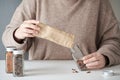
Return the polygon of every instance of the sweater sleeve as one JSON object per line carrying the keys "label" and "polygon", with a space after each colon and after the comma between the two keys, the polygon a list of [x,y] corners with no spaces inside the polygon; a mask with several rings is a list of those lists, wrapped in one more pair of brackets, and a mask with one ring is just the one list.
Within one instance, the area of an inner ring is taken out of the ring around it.
{"label": "sweater sleeve", "polygon": [[10,23],[6,28],[3,34],[2,39],[3,43],[5,47],[10,46],[14,46],[19,49],[24,49],[25,50],[29,47],[30,47],[32,41],[31,40],[33,39],[28,38],[21,44],[17,43],[14,39],[13,34],[16,29],[24,22],[22,21],[33,19],[35,19],[35,13],[36,7],[35,9],[36,0],[30,0],[32,1],[26,0],[22,0],[21,4],[17,7],[15,12],[12,18]]}
{"label": "sweater sleeve", "polygon": [[98,24],[99,30],[99,40],[100,40],[98,49],[97,53],[98,52],[108,57],[110,62],[109,65],[109,66],[112,65],[119,64],[120,62],[120,29],[118,25],[118,23],[115,17],[109,2],[108,0],[101,0],[100,10],[99,15],[99,20],[98,22],[99,26]]}

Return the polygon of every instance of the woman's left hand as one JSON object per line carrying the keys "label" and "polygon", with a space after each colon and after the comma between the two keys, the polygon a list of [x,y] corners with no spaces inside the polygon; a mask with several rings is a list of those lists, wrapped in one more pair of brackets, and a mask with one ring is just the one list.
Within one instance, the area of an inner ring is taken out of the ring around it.
{"label": "woman's left hand", "polygon": [[96,52],[91,54],[90,54],[84,57],[83,58],[83,63],[86,64],[87,69],[99,69],[105,67],[105,57],[101,54]]}

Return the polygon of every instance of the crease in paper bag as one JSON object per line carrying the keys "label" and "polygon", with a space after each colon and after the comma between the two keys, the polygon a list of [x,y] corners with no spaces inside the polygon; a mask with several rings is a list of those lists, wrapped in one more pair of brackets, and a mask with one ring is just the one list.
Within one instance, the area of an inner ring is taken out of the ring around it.
{"label": "crease in paper bag", "polygon": [[44,39],[46,39],[60,45],[68,48],[72,48],[73,47],[74,39],[74,35],[69,33],[67,33],[65,32],[54,28],[42,23],[39,23],[38,25],[40,28],[40,33],[36,36]]}

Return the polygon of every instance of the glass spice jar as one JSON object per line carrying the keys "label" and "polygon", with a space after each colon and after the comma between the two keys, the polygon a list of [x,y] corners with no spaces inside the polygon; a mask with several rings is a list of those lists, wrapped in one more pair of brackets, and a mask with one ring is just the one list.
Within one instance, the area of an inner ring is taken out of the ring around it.
{"label": "glass spice jar", "polygon": [[6,48],[6,72],[8,73],[12,73],[13,71],[13,59],[12,61],[13,56],[13,52],[16,48],[12,46],[10,46]]}
{"label": "glass spice jar", "polygon": [[83,53],[80,48],[78,44],[76,44],[73,46],[74,47],[70,49],[72,54],[72,56],[77,65],[79,70],[83,71],[87,70],[86,64],[84,64],[82,59],[84,55],[83,54]]}
{"label": "glass spice jar", "polygon": [[23,69],[24,65],[23,61],[24,59],[24,55],[23,50],[14,50],[13,53],[13,76],[15,77],[19,77],[23,76],[23,72],[24,74]]}

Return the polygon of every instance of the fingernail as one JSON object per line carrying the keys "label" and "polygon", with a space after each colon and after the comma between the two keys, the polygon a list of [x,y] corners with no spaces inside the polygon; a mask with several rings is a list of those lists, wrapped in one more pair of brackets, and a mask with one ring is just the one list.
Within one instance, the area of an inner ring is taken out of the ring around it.
{"label": "fingernail", "polygon": [[85,57],[83,57],[82,60],[85,60]]}
{"label": "fingernail", "polygon": [[87,64],[85,63],[87,62],[83,61],[84,64]]}

